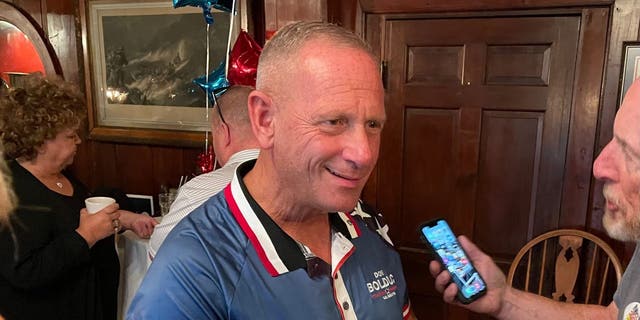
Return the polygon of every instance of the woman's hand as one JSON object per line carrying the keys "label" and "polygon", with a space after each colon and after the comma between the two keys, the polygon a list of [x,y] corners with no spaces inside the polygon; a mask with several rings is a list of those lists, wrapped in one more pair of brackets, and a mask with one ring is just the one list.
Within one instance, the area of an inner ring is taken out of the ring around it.
{"label": "woman's hand", "polygon": [[120,220],[124,228],[132,231],[141,238],[146,239],[150,237],[152,233],[157,222],[154,218],[151,217],[146,214],[137,214],[129,211],[123,210],[119,210],[120,214]]}
{"label": "woman's hand", "polygon": [[118,219],[120,215],[119,207],[117,203],[114,203],[93,214],[89,214],[86,208],[83,208],[80,212],[80,222],[76,232],[82,236],[91,248],[96,242],[113,234],[116,230],[119,223]]}

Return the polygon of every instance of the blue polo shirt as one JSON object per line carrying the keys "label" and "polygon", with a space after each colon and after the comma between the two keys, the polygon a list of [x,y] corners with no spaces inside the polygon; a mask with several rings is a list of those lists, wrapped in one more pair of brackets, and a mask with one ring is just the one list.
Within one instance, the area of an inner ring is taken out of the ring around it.
{"label": "blue polo shirt", "polygon": [[129,309],[126,319],[402,319],[408,317],[410,309],[406,284],[399,256],[392,246],[366,224],[364,219],[370,216],[359,207],[352,213],[329,213],[332,230],[331,265],[315,257],[307,247],[291,238],[273,222],[248,193],[241,178],[253,167],[253,160],[238,167],[235,177],[224,191],[211,198],[181,221],[169,235],[156,256]]}

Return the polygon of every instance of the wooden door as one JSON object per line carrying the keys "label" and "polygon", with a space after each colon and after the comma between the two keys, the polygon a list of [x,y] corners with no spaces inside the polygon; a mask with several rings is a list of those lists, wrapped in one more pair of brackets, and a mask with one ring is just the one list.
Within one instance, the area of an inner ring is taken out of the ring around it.
{"label": "wooden door", "polygon": [[440,319],[483,318],[442,304],[441,296],[434,291],[432,279],[428,274],[424,245],[419,242],[416,229],[420,222],[437,217],[447,218],[456,233],[468,235],[506,270],[515,253],[532,236],[558,227],[570,123],[573,85],[580,32],[580,15],[533,17],[456,18],[386,21],[384,47],[387,66],[387,125],[384,132],[377,174],[376,205],[384,212],[391,227],[392,235],[401,254],[412,295],[413,306],[419,318]]}

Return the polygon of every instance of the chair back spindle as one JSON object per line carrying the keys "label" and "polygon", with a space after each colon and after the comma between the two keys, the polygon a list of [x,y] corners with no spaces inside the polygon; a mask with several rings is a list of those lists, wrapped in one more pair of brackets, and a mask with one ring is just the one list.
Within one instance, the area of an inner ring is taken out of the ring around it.
{"label": "chair back spindle", "polygon": [[622,267],[619,260],[609,245],[595,235],[580,230],[562,229],[548,232],[537,237],[529,242],[519,251],[511,265],[508,275],[508,283],[515,287],[560,301],[571,303],[596,303],[604,306],[609,303],[620,279],[622,274]]}

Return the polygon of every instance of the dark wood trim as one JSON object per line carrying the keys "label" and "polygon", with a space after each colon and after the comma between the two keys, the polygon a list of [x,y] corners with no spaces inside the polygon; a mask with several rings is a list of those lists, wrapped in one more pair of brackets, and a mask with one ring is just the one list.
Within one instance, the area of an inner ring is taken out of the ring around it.
{"label": "dark wood trim", "polygon": [[[368,24],[372,27],[366,29],[367,34],[363,37],[366,39],[373,49],[375,54],[382,58],[384,54],[381,48],[383,47],[381,42],[384,38],[385,29],[384,27],[385,19],[380,15],[369,15],[364,17],[368,20]],[[365,186],[362,193],[362,197],[366,202],[375,207],[378,207],[377,200],[380,197],[378,193],[386,188],[378,188],[379,182],[380,161],[378,161]],[[389,102],[390,96],[385,94],[385,109],[392,105]],[[360,32],[365,29],[364,26],[359,27],[356,23],[356,29]]]}
{"label": "dark wood trim", "polygon": [[[601,26],[606,25],[611,11],[607,8],[594,8],[592,9],[584,9],[582,15],[581,33],[577,59],[572,104],[572,110],[566,160],[566,168],[562,196],[561,211],[559,225],[579,227],[588,225],[586,219],[588,215],[588,200],[592,174],[593,154],[594,149],[602,83],[603,79],[602,73],[605,63],[608,29]],[[583,112],[575,112],[579,109]]]}
{"label": "dark wood trim", "polygon": [[203,147],[205,140],[205,132],[197,132],[175,131],[165,130],[120,128],[116,127],[103,127],[95,126],[90,129],[89,138],[93,140],[123,143],[130,144],[140,144],[166,146],[197,147]]}
{"label": "dark wood trim", "polygon": [[40,57],[44,67],[45,72],[48,74],[55,74],[62,75],[62,69],[54,50],[46,38],[44,30],[29,14],[13,4],[2,1],[0,1],[0,19],[11,23],[27,35],[33,44]]}
{"label": "dark wood trim", "polygon": [[[81,89],[82,90],[86,91],[88,86],[87,84],[86,73],[85,71],[87,67],[86,64],[88,62],[87,57],[84,56],[89,54],[84,49],[86,46],[87,37],[86,36],[86,22],[84,19],[85,10],[84,9],[84,1],[77,0],[79,1],[74,1],[74,16],[78,18],[75,19],[76,37],[76,55],[78,59],[77,63],[78,65],[78,75],[79,82],[78,84]],[[85,96],[89,104],[88,98],[85,94]]]}
{"label": "dark wood trim", "polygon": [[327,21],[344,27],[345,28],[351,30],[355,30],[356,24],[354,13],[358,12],[357,11],[358,5],[358,0],[326,0],[327,14]]}
{"label": "dark wood trim", "polygon": [[[582,15],[585,8],[581,7],[570,8],[564,7],[563,8],[543,9],[511,10],[487,11],[472,11],[450,12],[429,12],[407,13],[393,13],[371,14],[366,12],[362,12],[364,18],[374,15],[384,17],[384,20],[425,19],[458,18],[463,18],[470,17],[474,18],[489,17],[510,17],[533,16],[547,16],[570,15]],[[588,7],[591,8],[609,8],[606,6],[600,6],[598,7]],[[363,28],[366,29],[366,28],[363,24]]]}
{"label": "dark wood trim", "polygon": [[265,16],[264,1],[260,0],[250,0],[248,6],[249,13],[251,20],[251,25],[248,32],[253,34],[254,38],[259,45],[264,46],[265,40]]}
{"label": "dark wood trim", "polygon": [[89,55],[87,20],[86,15],[87,9],[85,0],[78,0],[78,13],[80,27],[79,30],[81,37],[81,46],[82,68],[81,72],[83,73],[85,95],[88,108],[88,115],[87,120],[88,128],[90,129],[94,127],[94,119],[92,115],[94,114],[94,106],[93,102],[91,78],[91,69]]}
{"label": "dark wood trim", "polygon": [[384,0],[359,0],[360,7],[364,13],[387,13],[448,12],[465,11],[488,10],[515,10],[524,9],[547,8],[575,7],[612,5],[614,0],[547,0],[525,1],[501,0],[481,0],[477,1],[459,0],[433,0],[429,1],[407,0],[396,0],[392,1]]}

